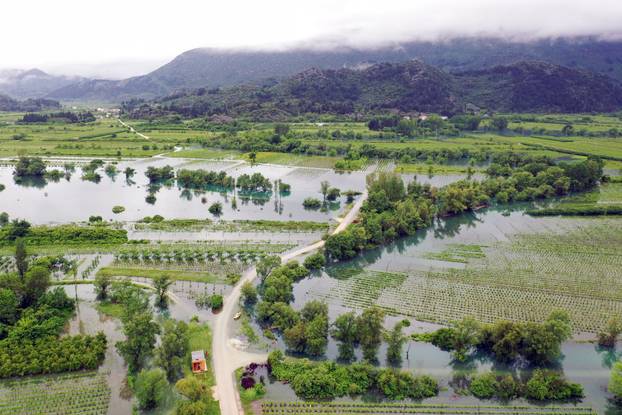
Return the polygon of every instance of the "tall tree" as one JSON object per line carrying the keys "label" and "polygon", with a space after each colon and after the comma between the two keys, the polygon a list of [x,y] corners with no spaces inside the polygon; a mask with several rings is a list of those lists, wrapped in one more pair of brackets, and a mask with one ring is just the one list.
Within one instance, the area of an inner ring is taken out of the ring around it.
{"label": "tall tree", "polygon": [[153,279],[153,284],[156,291],[156,304],[158,307],[165,308],[169,302],[167,300],[168,290],[173,283],[173,281],[166,275],[159,275]]}
{"label": "tall tree", "polygon": [[27,254],[24,242],[22,238],[18,238],[16,241],[16,245],[15,258],[16,267],[21,278],[23,279],[28,267],[27,258]]}
{"label": "tall tree", "polygon": [[326,203],[326,198],[330,188],[330,185],[328,181],[322,181],[320,184],[320,192],[322,193],[323,197],[323,203]]}
{"label": "tall tree", "polygon": [[190,347],[188,335],[188,327],[186,323],[182,321],[175,322],[168,319],[163,325],[164,331],[161,337],[161,343],[156,352],[156,359],[157,365],[161,367],[166,373],[168,380],[172,382],[176,380],[183,375],[183,371],[186,355],[188,354]]}
{"label": "tall tree", "polygon": [[388,344],[387,355],[387,361],[391,364],[397,366],[401,365],[402,361],[402,349],[408,338],[408,337],[403,334],[403,328],[410,325],[409,320],[404,320],[395,324],[393,329],[385,333],[385,340]]}
{"label": "tall tree", "polygon": [[370,362],[373,362],[377,360],[377,353],[382,341],[382,332],[385,315],[383,311],[375,306],[362,311],[364,312],[357,318],[357,325],[359,333],[359,339],[363,352],[364,359]]}
{"label": "tall tree", "polygon": [[117,349],[126,362],[130,372],[135,373],[141,368],[148,357],[152,355],[156,341],[156,336],[160,331],[158,324],[153,321],[153,316],[151,310],[148,309],[135,313],[130,317],[123,320],[123,332],[127,340],[116,342]]}
{"label": "tall tree", "polygon": [[352,361],[355,357],[354,352],[355,345],[358,340],[358,332],[357,319],[354,312],[349,312],[338,316],[331,328],[331,336],[339,342],[338,348],[339,354],[339,359],[348,362]]}

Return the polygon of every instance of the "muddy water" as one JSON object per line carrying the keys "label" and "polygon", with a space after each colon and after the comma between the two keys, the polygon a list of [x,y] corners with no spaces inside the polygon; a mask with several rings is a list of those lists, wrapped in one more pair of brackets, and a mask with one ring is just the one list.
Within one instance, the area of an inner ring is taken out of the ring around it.
{"label": "muddy water", "polygon": [[99,373],[106,373],[109,386],[111,390],[111,398],[108,411],[109,415],[122,414],[130,414],[132,410],[132,399],[124,398],[122,392],[124,385],[127,368],[123,359],[116,350],[115,343],[124,339],[121,323],[117,320],[103,314],[95,309],[95,294],[92,284],[84,284],[82,285],[69,285],[63,286],[70,297],[79,299],[76,310],[76,315],[70,322],[70,334],[95,334],[100,331],[105,334],[108,341],[105,360],[99,369]]}
{"label": "muddy water", "polygon": [[[303,168],[267,165],[256,165],[252,167],[248,163],[215,161],[190,161],[182,159],[153,158],[145,160],[118,163],[117,168],[120,173],[113,177],[106,175],[102,169],[97,170],[102,177],[99,184],[81,180],[82,172],[78,167],[69,180],[63,179],[57,182],[45,180],[32,180],[17,184],[12,177],[13,167],[0,167],[0,180],[6,187],[2,194],[2,211],[6,211],[12,217],[20,217],[37,224],[74,222],[87,220],[90,215],[100,215],[106,220],[136,221],[146,216],[158,214],[168,218],[213,218],[207,207],[215,202],[222,202],[223,212],[220,218],[226,220],[240,219],[307,220],[322,221],[338,217],[345,200],[332,204],[326,212],[315,210],[305,210],[301,204],[306,197],[320,197],[320,182],[325,180],[342,190],[362,190],[365,185],[365,172],[337,173],[328,169]],[[211,191],[197,191],[178,188],[175,184],[163,185],[152,191],[156,198],[155,204],[147,203],[145,199],[150,191],[144,171],[150,166],[159,167],[169,164],[176,169],[185,168],[189,169],[226,170],[228,174],[237,177],[242,174],[251,174],[259,172],[273,181],[280,180],[291,185],[291,194],[278,195],[273,192],[267,194],[237,195],[237,210],[231,207],[233,192]],[[128,166],[135,169],[136,173],[131,180],[126,180],[122,172]],[[120,214],[113,214],[111,210],[116,205],[124,206],[126,210]]]}

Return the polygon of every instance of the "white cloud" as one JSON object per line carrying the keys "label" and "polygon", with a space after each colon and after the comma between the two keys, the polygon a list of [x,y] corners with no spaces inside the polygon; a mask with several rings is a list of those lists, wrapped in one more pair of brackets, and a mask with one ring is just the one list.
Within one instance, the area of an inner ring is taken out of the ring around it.
{"label": "white cloud", "polygon": [[619,37],[622,33],[622,2],[618,0],[385,0],[230,0],[221,2],[201,0],[105,0],[98,2],[79,0],[32,1],[4,0],[0,6],[2,21],[0,28],[2,67],[37,67],[87,74],[124,76],[140,73],[188,49],[199,47],[238,48],[283,48],[303,44],[309,47],[331,47],[338,46],[371,47],[410,40],[431,40],[460,36],[499,36],[516,39],[527,39],[563,36],[586,36]]}

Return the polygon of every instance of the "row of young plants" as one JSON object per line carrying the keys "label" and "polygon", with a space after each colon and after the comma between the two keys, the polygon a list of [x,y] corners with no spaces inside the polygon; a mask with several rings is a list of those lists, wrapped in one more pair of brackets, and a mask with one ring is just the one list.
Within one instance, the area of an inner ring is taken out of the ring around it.
{"label": "row of young plants", "polygon": [[4,415],[15,414],[55,413],[71,415],[85,414],[92,415],[104,415],[108,413],[110,394],[110,389],[107,383],[106,376],[92,371],[86,371],[50,376],[33,376],[7,381],[0,383],[0,414]]}
{"label": "row of young plants", "polygon": [[330,225],[325,222],[301,221],[254,220],[213,221],[209,219],[166,219],[158,215],[151,217],[146,217],[134,225],[134,229],[138,230],[175,231],[198,231],[202,230],[236,232],[261,232],[265,231],[280,232],[304,232],[327,231]]}
{"label": "row of young plants", "polygon": [[548,406],[544,407],[521,405],[477,405],[405,403],[400,403],[324,402],[300,401],[289,402],[281,401],[262,401],[261,405],[263,414],[285,415],[290,414],[306,414],[313,413],[330,415],[335,414],[430,414],[434,415],[449,414],[473,414],[500,415],[504,414],[523,415],[563,415],[586,414],[594,415],[595,413],[590,407],[578,406]]}

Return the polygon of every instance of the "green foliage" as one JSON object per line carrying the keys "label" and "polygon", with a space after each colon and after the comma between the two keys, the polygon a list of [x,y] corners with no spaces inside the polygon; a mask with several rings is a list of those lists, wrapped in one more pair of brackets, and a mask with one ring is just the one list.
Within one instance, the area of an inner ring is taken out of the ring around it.
{"label": "green foliage", "polygon": [[251,305],[256,303],[258,298],[257,290],[251,282],[247,281],[241,286],[241,295],[243,300],[245,304]]}
{"label": "green foliage", "polygon": [[611,348],[614,347],[619,336],[622,331],[622,322],[619,317],[613,316],[608,321],[606,329],[598,334],[598,342],[599,346]]}
{"label": "green foliage", "polygon": [[139,408],[148,410],[156,408],[162,404],[164,400],[168,386],[165,372],[160,369],[154,369],[150,370],[143,370],[137,375],[134,387]]}
{"label": "green foliage", "polygon": [[236,180],[236,187],[240,189],[241,192],[268,192],[272,190],[272,183],[269,179],[265,177],[260,173],[256,172],[251,175],[245,174],[240,175]]}
{"label": "green foliage", "polygon": [[317,252],[305,258],[303,263],[304,267],[310,270],[317,270],[322,268],[326,265],[326,260],[325,256],[323,252]]}
{"label": "green foliage", "polygon": [[174,178],[175,174],[173,168],[168,165],[159,168],[153,166],[149,166],[145,172],[145,176],[149,179],[150,183],[156,183],[166,181]]}
{"label": "green foliage", "polygon": [[439,390],[436,381],[427,376],[413,377],[410,373],[395,371],[390,369],[380,370],[366,364],[339,365],[332,362],[312,362],[308,360],[285,358],[281,351],[274,351],[269,355],[268,360],[272,373],[278,380],[288,382],[298,397],[306,399],[330,399],[347,395],[363,394],[377,387],[387,399],[400,399],[400,396],[420,399],[437,395]]}
{"label": "green foliage", "polygon": [[345,362],[349,362],[353,360],[355,356],[354,352],[354,348],[359,336],[357,321],[357,318],[354,312],[348,312],[337,317],[332,325],[330,333],[333,338],[339,342],[338,348],[339,352],[339,359]]}
{"label": "green foliage", "polygon": [[24,156],[19,158],[14,170],[14,178],[19,179],[29,177],[43,177],[45,173],[46,169],[45,164],[41,158],[35,157],[26,157]]}
{"label": "green foliage", "polygon": [[215,202],[209,206],[208,210],[211,214],[215,216],[219,216],[221,215],[223,211],[223,207],[221,202]]}
{"label": "green foliage", "polygon": [[318,209],[322,206],[322,202],[319,199],[310,197],[309,198],[305,198],[303,202],[303,206],[305,209],[309,209],[314,210]]}
{"label": "green foliage", "polygon": [[[98,244],[121,244],[127,242],[127,231],[114,229],[108,227],[94,226],[59,225],[57,226],[41,226],[27,227],[23,235],[24,243],[29,246],[42,245],[75,245]],[[0,246],[10,245],[15,238],[15,225],[0,228]]]}
{"label": "green foliage", "polygon": [[9,339],[0,342],[0,378],[29,375],[66,372],[87,369],[94,369],[98,367],[105,357],[106,345],[106,338],[102,332],[94,336],[87,336],[81,335],[65,337],[58,339],[51,337],[40,337],[35,340],[22,338],[18,341]]}
{"label": "green foliage", "polygon": [[112,212],[115,214],[119,214],[125,211],[125,207],[116,205],[112,208]]}
{"label": "green foliage", "polygon": [[580,384],[568,382],[558,372],[536,369],[531,377],[525,385],[524,393],[526,398],[540,401],[549,400],[562,400],[577,399],[584,398],[583,389]]}
{"label": "green foliage", "polygon": [[617,399],[622,399],[622,361],[618,361],[614,363],[612,368],[609,382],[608,387],[608,391]]}
{"label": "green foliage", "polygon": [[111,277],[102,273],[98,273],[95,278],[94,283],[94,287],[96,294],[98,300],[106,300],[108,297],[110,287],[113,281]]}
{"label": "green foliage", "polygon": [[163,325],[163,332],[160,339],[160,345],[156,350],[155,354],[157,365],[165,371],[168,380],[172,382],[180,378],[183,374],[183,369],[187,363],[185,359],[189,351],[188,325],[182,321],[176,321],[167,320]]}
{"label": "green foliage", "polygon": [[372,307],[363,311],[361,315],[357,319],[357,326],[360,344],[363,351],[363,358],[371,363],[377,360],[377,353],[382,341],[382,334],[385,316],[383,311],[376,307]]}
{"label": "green foliage", "polygon": [[499,384],[497,381],[496,376],[492,373],[487,373],[474,377],[471,381],[469,387],[470,393],[480,399],[490,399],[494,397],[497,392],[499,388]]}
{"label": "green foliage", "polygon": [[389,331],[384,333],[384,339],[388,346],[387,351],[387,360],[390,364],[398,366],[402,363],[402,349],[404,344],[408,341],[408,337],[403,334],[403,329],[406,323],[410,324],[406,319],[405,322],[401,321],[395,324],[394,328]]}
{"label": "green foliage", "polygon": [[168,303],[168,290],[174,282],[171,278],[166,275],[157,275],[153,280],[153,285],[156,292],[156,305],[162,308],[166,307]]}
{"label": "green foliage", "polygon": [[194,170],[182,169],[177,172],[177,182],[182,188],[201,189],[207,189],[210,187],[215,187],[225,189],[233,189],[234,178],[228,175],[223,171],[217,172],[200,169]]}

